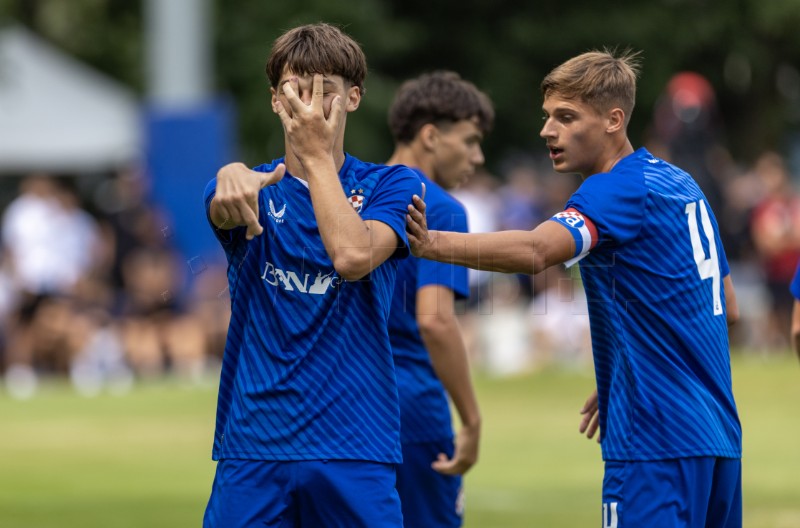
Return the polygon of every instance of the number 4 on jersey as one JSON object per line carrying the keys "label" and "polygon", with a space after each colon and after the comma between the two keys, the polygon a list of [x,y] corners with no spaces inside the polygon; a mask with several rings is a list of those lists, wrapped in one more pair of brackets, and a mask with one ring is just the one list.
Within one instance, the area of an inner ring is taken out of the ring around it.
{"label": "number 4 on jersey", "polygon": [[[714,232],[704,200],[690,203],[685,206],[694,258],[701,280],[712,279],[712,296],[713,312],[714,316],[723,314],[721,299],[721,282],[719,262]],[[696,212],[699,206],[704,235],[708,242],[709,257],[707,258],[701,241]]]}

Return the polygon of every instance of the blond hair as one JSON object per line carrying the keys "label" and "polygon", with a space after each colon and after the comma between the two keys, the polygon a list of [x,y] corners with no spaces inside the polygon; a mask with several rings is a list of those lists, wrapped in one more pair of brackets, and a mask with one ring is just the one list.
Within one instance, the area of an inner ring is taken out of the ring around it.
{"label": "blond hair", "polygon": [[640,53],[627,49],[619,54],[614,50],[605,49],[601,51],[594,50],[579,55],[554,68],[544,79],[541,84],[541,91],[544,98],[554,96],[581,101],[589,105],[599,112],[605,112],[613,108],[621,108],[625,115],[625,122],[627,126],[635,104],[636,90],[636,82],[640,69]]}

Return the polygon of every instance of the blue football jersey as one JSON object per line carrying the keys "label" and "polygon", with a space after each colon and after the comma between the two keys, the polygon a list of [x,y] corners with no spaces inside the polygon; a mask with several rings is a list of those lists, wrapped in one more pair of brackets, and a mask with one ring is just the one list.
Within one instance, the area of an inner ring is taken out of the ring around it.
{"label": "blue football jersey", "polygon": [[793,295],[795,299],[800,300],[800,264],[799,264],[795,273],[794,277],[790,286],[790,290]]}
{"label": "blue football jersey", "polygon": [[[379,220],[394,229],[402,246],[393,256],[360,281],[345,281],[338,276],[321,240],[306,182],[287,174],[280,182],[262,189],[259,195],[259,221],[265,232],[248,242],[244,226],[228,231],[213,228],[228,258],[228,276],[232,313],[222,365],[213,453],[213,459],[231,458],[269,460],[349,459],[396,463],[401,460],[398,398],[387,325],[398,260],[408,253],[404,218],[413,194],[422,192],[417,174],[406,168],[369,164],[347,155],[339,174],[343,191],[363,219]],[[216,179],[206,187],[205,204],[207,212],[216,189]],[[266,173],[284,160],[280,159],[254,169]]]}
{"label": "blue football jersey", "polygon": [[605,460],[650,460],[698,456],[741,457],[741,430],[732,390],[723,279],[730,273],[714,216],[697,184],[688,174],[641,149],[618,162],[610,172],[589,176],[566,204],[568,211],[552,218],[573,232],[588,302],[600,411],[603,456]]}
{"label": "blue football jersey", "polygon": [[[400,401],[401,415],[401,441],[406,442],[425,442],[452,437],[451,414],[446,393],[434,371],[416,321],[417,292],[426,286],[443,286],[452,290],[457,298],[466,298],[469,293],[467,268],[414,257],[410,257],[399,263],[389,323],[390,340],[394,356]],[[438,185],[429,179],[421,171],[416,171],[426,187],[426,211],[428,227],[433,230],[467,232],[467,216],[464,206]]]}

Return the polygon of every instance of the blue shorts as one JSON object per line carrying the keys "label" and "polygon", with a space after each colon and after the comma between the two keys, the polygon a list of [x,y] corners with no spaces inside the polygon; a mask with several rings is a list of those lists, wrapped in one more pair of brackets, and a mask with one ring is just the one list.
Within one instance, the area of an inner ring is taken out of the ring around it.
{"label": "blue shorts", "polygon": [[395,488],[395,465],[374,462],[338,460],[324,461],[289,461],[283,462],[229,459],[218,461],[211,495],[205,512],[203,528],[328,528],[403,528],[403,523],[399,497]]}
{"label": "blue shorts", "polygon": [[694,457],[659,461],[606,461],[603,485],[603,528],[638,528],[642,527],[697,528],[742,528],[741,459],[707,457]]}
{"label": "blue shorts", "polygon": [[460,476],[452,476],[439,474],[430,467],[437,458],[439,453],[445,453],[451,458],[454,451],[453,438],[440,441],[421,443],[406,443],[402,444],[403,462],[397,469],[397,488],[401,501],[405,528],[453,528],[462,526],[463,512],[462,480]]}

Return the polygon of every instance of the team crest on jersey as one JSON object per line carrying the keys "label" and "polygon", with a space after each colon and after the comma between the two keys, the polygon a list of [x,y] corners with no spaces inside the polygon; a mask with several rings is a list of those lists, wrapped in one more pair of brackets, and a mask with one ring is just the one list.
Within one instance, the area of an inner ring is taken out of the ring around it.
{"label": "team crest on jersey", "polygon": [[351,189],[350,193],[349,200],[355,211],[360,214],[361,211],[365,202],[364,191],[363,187],[358,189]]}
{"label": "team crest on jersey", "polygon": [[283,204],[283,206],[280,210],[276,210],[275,204],[272,199],[269,199],[269,209],[268,216],[274,219],[275,223],[282,223],[286,220],[283,217],[286,211],[286,204]]}

